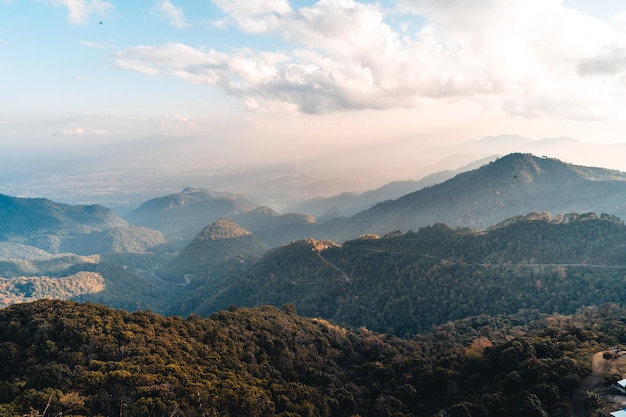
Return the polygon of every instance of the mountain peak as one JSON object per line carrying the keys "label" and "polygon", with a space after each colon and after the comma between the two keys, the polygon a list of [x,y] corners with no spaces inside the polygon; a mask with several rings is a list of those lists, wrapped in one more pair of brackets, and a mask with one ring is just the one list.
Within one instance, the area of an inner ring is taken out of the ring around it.
{"label": "mountain peak", "polygon": [[196,239],[203,240],[218,240],[236,238],[251,235],[252,233],[236,224],[234,221],[225,218],[221,218],[209,225],[202,230]]}
{"label": "mountain peak", "polygon": [[[212,273],[218,273],[222,266],[234,262],[238,265],[244,260],[258,257],[267,250],[267,246],[250,232],[242,228],[230,219],[221,218],[215,222],[204,228],[198,235],[162,272],[162,277],[176,281],[187,280],[194,276],[205,276]],[[185,274],[190,275],[185,278]]]}

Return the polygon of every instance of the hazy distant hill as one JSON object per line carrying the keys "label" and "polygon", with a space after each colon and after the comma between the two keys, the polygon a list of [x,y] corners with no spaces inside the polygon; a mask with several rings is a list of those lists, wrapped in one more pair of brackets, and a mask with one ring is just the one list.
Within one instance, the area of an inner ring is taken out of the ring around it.
{"label": "hazy distant hill", "polygon": [[135,225],[148,227],[170,235],[175,235],[191,239],[208,224],[224,217],[228,218],[252,210],[259,205],[240,195],[210,191],[197,188],[186,188],[182,192],[160,197],[147,201],[126,216],[126,220]]}
{"label": "hazy distant hill", "polygon": [[404,231],[413,230],[440,222],[456,227],[485,228],[514,216],[535,211],[543,211],[555,213],[586,212],[609,213],[626,219],[626,173],[614,170],[573,165],[554,159],[515,152],[473,170],[463,172],[449,179],[391,200],[382,201],[350,217],[325,220],[342,214],[340,203],[355,209],[359,201],[369,204],[391,192],[398,194],[407,184],[393,183],[380,189],[365,193],[361,197],[342,195],[326,202],[334,202],[334,214],[328,212],[319,221],[313,215],[296,213],[280,214],[268,207],[257,207],[247,200],[240,201],[240,197],[225,196],[201,190],[193,189],[146,202],[128,217],[132,222],[168,232],[185,233],[189,241],[207,224],[221,217],[230,218],[253,233],[271,247],[305,238],[328,239],[340,242],[366,234],[384,234],[398,230]]}
{"label": "hazy distant hill", "polygon": [[164,244],[166,240],[160,232],[141,227],[132,227],[109,209],[98,205],[70,205],[58,203],[42,198],[20,198],[0,195],[0,239],[3,243],[0,247],[0,258],[45,259],[47,255],[68,252],[83,255],[112,252],[144,252],[155,246]]}
{"label": "hazy distant hill", "polygon": [[508,155],[474,170],[460,174],[444,182],[406,195],[395,200],[382,202],[347,219],[334,220],[320,226],[314,236],[336,240],[345,240],[369,233],[383,234],[397,230],[406,231],[441,222],[453,226],[484,228],[502,221],[509,217],[534,211],[545,211],[553,213],[585,212],[610,213],[626,219],[626,173],[613,170],[573,165],[558,160],[517,153]]}
{"label": "hazy distant hill", "polygon": [[22,235],[38,233],[55,234],[88,233],[94,231],[100,231],[114,227],[125,226],[126,222],[113,213],[110,209],[99,205],[70,205],[58,203],[44,198],[19,198],[0,194],[0,234],[18,234]]}
{"label": "hazy distant hill", "polygon": [[237,264],[260,257],[267,249],[266,245],[249,231],[242,228],[232,221],[227,219],[220,219],[202,230],[169,265],[159,272],[160,278],[183,282],[197,280],[196,275],[207,277],[212,271],[226,263]]}
{"label": "hazy distant hill", "polygon": [[299,241],[269,251],[259,260],[228,280],[207,282],[197,289],[183,305],[188,309],[177,313],[199,312],[204,314],[230,306],[293,303],[302,314],[331,319],[348,324],[402,335],[415,333],[450,320],[479,314],[514,313],[522,309],[545,312],[571,313],[584,306],[623,301],[626,297],[623,278],[626,274],[626,227],[618,218],[593,214],[553,216],[543,212],[516,218],[485,231],[466,229],[456,230],[441,224],[422,228],[418,232],[391,234],[383,238],[369,237],[348,241],[342,245],[312,240]]}
{"label": "hazy distant hill", "polygon": [[[116,307],[133,309],[145,307],[147,303],[159,311],[160,290],[144,278],[129,272],[127,268],[135,272],[145,266],[148,270],[156,261],[154,251],[159,251],[166,241],[162,233],[142,227],[133,227],[105,207],[94,205],[89,206],[60,204],[43,198],[19,198],[0,195],[0,306],[42,298],[79,299],[103,302]],[[103,254],[120,261],[117,265],[102,261]],[[114,257],[114,253],[125,254]],[[160,258],[166,257],[162,252]]]}
{"label": "hazy distant hill", "polygon": [[477,168],[497,158],[493,156],[479,160],[458,169],[441,171],[431,174],[417,181],[394,181],[379,188],[361,193],[351,193],[347,192],[331,197],[310,199],[289,207],[288,211],[304,213],[310,213],[318,217],[319,223],[338,217],[347,217],[367,209],[380,202],[398,198],[402,196],[429,186],[443,182],[462,172]]}
{"label": "hazy distant hill", "polygon": [[311,232],[311,228],[316,224],[316,218],[310,214],[291,213],[280,214],[268,207],[259,207],[255,209],[232,217],[239,225],[248,229],[267,244],[272,247],[299,239]]}

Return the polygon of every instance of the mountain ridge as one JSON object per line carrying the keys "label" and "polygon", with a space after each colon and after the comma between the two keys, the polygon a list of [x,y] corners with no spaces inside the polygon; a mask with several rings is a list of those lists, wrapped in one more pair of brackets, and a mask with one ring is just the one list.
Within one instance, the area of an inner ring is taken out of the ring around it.
{"label": "mountain ridge", "polygon": [[626,269],[626,227],[618,217],[593,213],[557,215],[546,213],[532,213],[510,219],[486,230],[455,229],[441,223],[425,227],[415,232],[391,233],[382,237],[371,235],[339,243],[304,239],[269,250],[261,258],[221,280],[199,280],[194,292],[178,307],[176,314],[198,313],[206,314],[235,305],[249,306],[293,304],[304,315],[330,319],[351,326],[364,326],[375,330],[405,336],[469,315],[492,314],[499,312],[515,313],[520,309],[567,314],[585,306],[610,302],[619,303],[626,295],[621,285]]}
{"label": "mountain ridge", "polygon": [[249,211],[258,207],[258,205],[245,197],[237,194],[213,191],[194,187],[188,187],[177,193],[173,193],[166,196],[154,198],[143,203],[136,209],[125,216],[126,220],[135,225],[148,227],[170,235],[181,235],[186,238],[192,238],[206,225],[223,217],[229,217]]}
{"label": "mountain ridge", "polygon": [[370,233],[384,234],[399,230],[406,231],[441,222],[453,226],[482,229],[516,215],[537,211],[558,213],[579,212],[590,212],[607,213],[626,219],[626,174],[619,171],[568,164],[553,158],[539,158],[529,154],[516,153],[505,156],[476,169],[459,174],[445,182],[422,189],[393,200],[382,202],[349,218],[330,222],[326,225],[321,225],[314,237],[328,238],[339,241]]}

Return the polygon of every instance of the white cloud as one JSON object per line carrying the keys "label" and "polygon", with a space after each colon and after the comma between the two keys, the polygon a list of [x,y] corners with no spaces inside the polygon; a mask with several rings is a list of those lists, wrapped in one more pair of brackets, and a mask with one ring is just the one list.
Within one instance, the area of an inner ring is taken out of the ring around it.
{"label": "white cloud", "polygon": [[160,0],[155,3],[154,8],[161,17],[168,20],[171,26],[178,28],[184,28],[189,26],[186,20],[182,7],[177,7],[168,0]]}
{"label": "white cloud", "polygon": [[110,131],[101,129],[97,129],[87,130],[81,127],[74,127],[76,128],[71,128],[60,131],[63,136],[81,136],[85,135],[90,134],[98,136],[106,136],[115,134],[115,132]]}
{"label": "white cloud", "polygon": [[611,21],[617,24],[622,26],[626,26],[626,11],[620,11],[611,17]]}
{"label": "white cloud", "polygon": [[74,24],[84,24],[88,21],[92,14],[95,14],[99,16],[105,16],[107,12],[113,9],[113,5],[110,1],[96,0],[45,0],[46,2],[55,6],[64,7],[68,9],[68,20]]}
{"label": "white cloud", "polygon": [[[132,47],[117,53],[117,63],[119,67],[155,76],[174,76],[193,83],[217,86],[242,100],[249,109],[259,111],[274,109],[321,113],[345,109],[376,109],[419,106],[424,100],[437,99],[471,100],[487,106],[499,106],[511,114],[527,117],[556,117],[576,119],[593,119],[616,114],[623,93],[626,65],[626,38],[608,24],[563,6],[560,0],[486,0],[478,2],[463,0],[400,0],[395,11],[384,10],[379,5],[349,0],[321,0],[308,7],[292,9],[286,1],[251,2],[240,0],[213,0],[225,14],[222,24],[236,25],[243,32],[279,36],[294,48],[277,52],[242,49],[226,53],[179,44]],[[426,23],[395,29],[386,22],[394,15],[415,16]],[[407,28],[418,27],[412,34]]]}
{"label": "white cloud", "polygon": [[178,113],[173,115],[165,115],[161,120],[161,128],[165,130],[176,131],[197,131],[198,129],[197,125],[187,117]]}
{"label": "white cloud", "polygon": [[102,45],[98,43],[94,42],[86,41],[80,41],[80,45],[88,47],[97,49],[102,48]]}
{"label": "white cloud", "polygon": [[87,133],[84,129],[80,127],[75,127],[77,128],[72,128],[63,130],[61,133],[65,136],[70,136],[83,135]]}
{"label": "white cloud", "polygon": [[259,33],[274,29],[282,25],[286,16],[293,12],[287,0],[271,0],[261,1],[239,0],[213,0],[212,2],[226,13],[227,17],[221,21],[217,22],[218,25],[234,24],[247,33]]}

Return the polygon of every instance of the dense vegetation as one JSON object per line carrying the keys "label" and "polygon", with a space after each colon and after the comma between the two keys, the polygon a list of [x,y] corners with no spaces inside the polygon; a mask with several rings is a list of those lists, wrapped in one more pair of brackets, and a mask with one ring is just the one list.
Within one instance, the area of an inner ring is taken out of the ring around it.
{"label": "dense vegetation", "polygon": [[614,305],[587,309],[572,317],[552,316],[526,324],[513,317],[478,317],[448,324],[408,341],[362,329],[348,330],[318,319],[306,319],[297,315],[293,306],[226,310],[206,319],[195,316],[187,318],[158,316],[148,311],[129,313],[92,304],[80,304],[64,301],[40,301],[0,309],[0,415],[21,415],[29,412],[50,415],[196,416],[434,416],[438,415],[459,416],[569,416],[572,411],[593,416],[597,403],[575,393],[590,371],[590,354],[626,341],[626,312]]}
{"label": "dense vegetation", "polygon": [[235,305],[246,306],[293,303],[303,315],[324,317],[352,326],[366,326],[377,331],[408,336],[448,321],[479,314],[515,313],[521,310],[569,314],[584,306],[614,302],[619,303],[626,298],[623,279],[626,274],[626,226],[616,217],[590,214],[553,217],[546,213],[533,213],[525,217],[516,218],[485,231],[451,228],[441,224],[406,233],[393,233],[382,238],[368,236],[339,245],[311,240],[299,241],[270,251],[260,260],[235,275],[213,276],[198,287],[193,287],[193,292],[176,311],[180,314],[197,313],[206,314]]}

